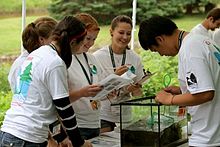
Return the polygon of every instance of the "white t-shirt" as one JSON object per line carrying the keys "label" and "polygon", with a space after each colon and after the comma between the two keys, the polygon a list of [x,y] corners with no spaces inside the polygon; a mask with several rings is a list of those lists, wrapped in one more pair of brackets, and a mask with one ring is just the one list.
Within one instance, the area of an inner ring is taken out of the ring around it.
{"label": "white t-shirt", "polygon": [[220,28],[219,28],[215,30],[213,34],[213,39],[220,48]]}
{"label": "white t-shirt", "polygon": [[34,51],[30,54],[28,56],[21,66],[21,71],[16,80],[16,87],[11,104],[10,109],[6,113],[4,121],[1,130],[9,133],[15,136],[24,140],[37,143],[41,143],[47,140],[48,136],[48,126],[55,121],[57,117],[54,102],[53,104],[53,99],[68,97],[69,93],[67,79],[67,73],[66,66],[62,59],[58,56],[57,52],[53,50],[50,46],[43,46],[38,49]]}
{"label": "white t-shirt", "polygon": [[[106,77],[110,74],[114,72],[112,64],[111,57],[109,51],[109,46],[106,46],[98,50],[93,54],[100,63],[104,71],[103,76]],[[106,100],[101,101],[101,112],[100,118],[111,122],[120,122],[120,119],[119,106],[111,106],[111,104],[110,100],[106,99]],[[134,82],[138,81],[139,80],[143,77],[144,73],[143,72],[143,65],[142,65],[140,57],[132,50],[126,50],[126,55],[125,64],[131,64],[135,69],[135,73],[136,77],[134,78]],[[131,109],[130,107],[124,106],[123,107],[122,112],[122,116],[123,122],[128,122],[132,120]],[[115,65],[117,67],[121,66],[122,61],[123,57],[123,54],[117,54],[113,53],[114,57]],[[130,94],[122,89],[121,88],[119,98],[116,98],[122,100],[126,100],[130,99]]]}
{"label": "white t-shirt", "polygon": [[192,117],[191,122],[192,130],[192,134],[189,140],[189,146],[220,146],[220,114],[219,116],[220,110],[220,77],[220,48],[217,49],[212,40],[205,36],[190,33],[183,40],[181,48],[179,52],[179,66],[178,77],[180,84],[181,89],[183,93],[189,93],[194,94],[208,91],[213,90],[215,91],[215,95],[212,101],[207,102],[199,105],[188,107],[188,111]]}
{"label": "white t-shirt", "polygon": [[13,63],[10,69],[9,76],[8,74],[8,79],[12,92],[16,91],[15,90],[16,84],[16,79],[20,71],[20,67],[23,62],[24,62],[26,58],[29,54],[26,50],[13,62]]}
{"label": "white t-shirt", "polygon": [[[88,97],[83,97],[72,103],[76,115],[77,123],[80,129],[81,128],[100,128],[100,126],[99,109],[96,110],[92,108],[90,101],[91,99]],[[89,83],[82,69],[82,68],[74,55],[72,57],[72,61],[71,65],[68,70],[68,74],[69,88],[74,90],[78,90],[90,84]],[[92,74],[93,84],[95,84],[100,80],[100,76],[102,71],[100,65],[97,61],[94,56],[88,53],[86,53],[88,61],[90,68],[96,68],[96,73],[95,70]],[[77,57],[86,71],[87,74],[89,79],[91,80],[91,79],[88,66],[83,54],[76,54]]]}
{"label": "white t-shirt", "polygon": [[192,27],[192,30],[189,32],[194,33],[206,36],[212,38],[213,34],[213,32],[206,29],[202,24],[200,24],[196,25],[193,29]]}

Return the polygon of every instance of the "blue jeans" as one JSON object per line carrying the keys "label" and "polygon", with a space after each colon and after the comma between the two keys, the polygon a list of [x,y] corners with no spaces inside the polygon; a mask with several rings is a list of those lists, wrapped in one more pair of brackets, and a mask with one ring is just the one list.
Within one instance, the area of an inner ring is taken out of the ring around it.
{"label": "blue jeans", "polygon": [[93,138],[97,136],[99,136],[100,132],[100,129],[98,128],[79,128],[80,133],[83,139],[87,140]]}
{"label": "blue jeans", "polygon": [[23,140],[16,137],[8,133],[0,131],[0,147],[45,147],[47,146],[47,142],[39,143],[34,143]]}

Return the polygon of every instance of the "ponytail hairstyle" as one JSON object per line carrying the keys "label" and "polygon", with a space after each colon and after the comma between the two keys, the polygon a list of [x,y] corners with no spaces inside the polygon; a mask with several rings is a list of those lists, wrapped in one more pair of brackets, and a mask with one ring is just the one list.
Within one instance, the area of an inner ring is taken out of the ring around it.
{"label": "ponytail hairstyle", "polygon": [[68,69],[72,61],[72,55],[71,46],[70,44],[73,39],[75,39],[77,44],[78,44],[82,41],[83,41],[86,35],[86,32],[85,25],[80,21],[76,18],[72,16],[66,16],[58,23],[52,35],[52,40],[57,42],[57,44],[60,48],[60,56],[61,58],[65,63]]}
{"label": "ponytail hairstyle", "polygon": [[49,38],[57,23],[53,18],[47,17],[40,17],[33,22],[27,25],[23,32],[22,33],[22,37],[23,47],[30,53],[38,48],[44,44],[42,44],[40,42],[39,37],[44,37],[42,38],[48,39]]}

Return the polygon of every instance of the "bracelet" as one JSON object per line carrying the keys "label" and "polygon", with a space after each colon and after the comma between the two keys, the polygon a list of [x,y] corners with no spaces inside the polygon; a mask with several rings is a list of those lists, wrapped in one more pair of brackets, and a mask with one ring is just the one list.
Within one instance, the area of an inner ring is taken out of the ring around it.
{"label": "bracelet", "polygon": [[174,105],[173,102],[173,100],[176,95],[172,95],[171,102],[171,103],[169,104]]}

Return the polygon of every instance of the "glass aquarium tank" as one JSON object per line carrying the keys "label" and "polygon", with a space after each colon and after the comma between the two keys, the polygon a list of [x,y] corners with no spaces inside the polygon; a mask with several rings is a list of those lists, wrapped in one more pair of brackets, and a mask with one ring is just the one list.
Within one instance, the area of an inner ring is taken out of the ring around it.
{"label": "glass aquarium tank", "polygon": [[[154,101],[154,96],[150,97],[147,97],[135,99],[118,103],[112,104],[112,107],[120,105],[120,129],[121,147],[136,147],[140,146],[142,147],[146,147],[177,146],[186,143],[188,140],[187,129],[188,131],[187,120],[187,115],[184,107],[174,106],[166,106],[159,104]],[[131,109],[132,121],[126,122],[123,116],[124,111],[125,107],[129,107],[125,110]]]}

